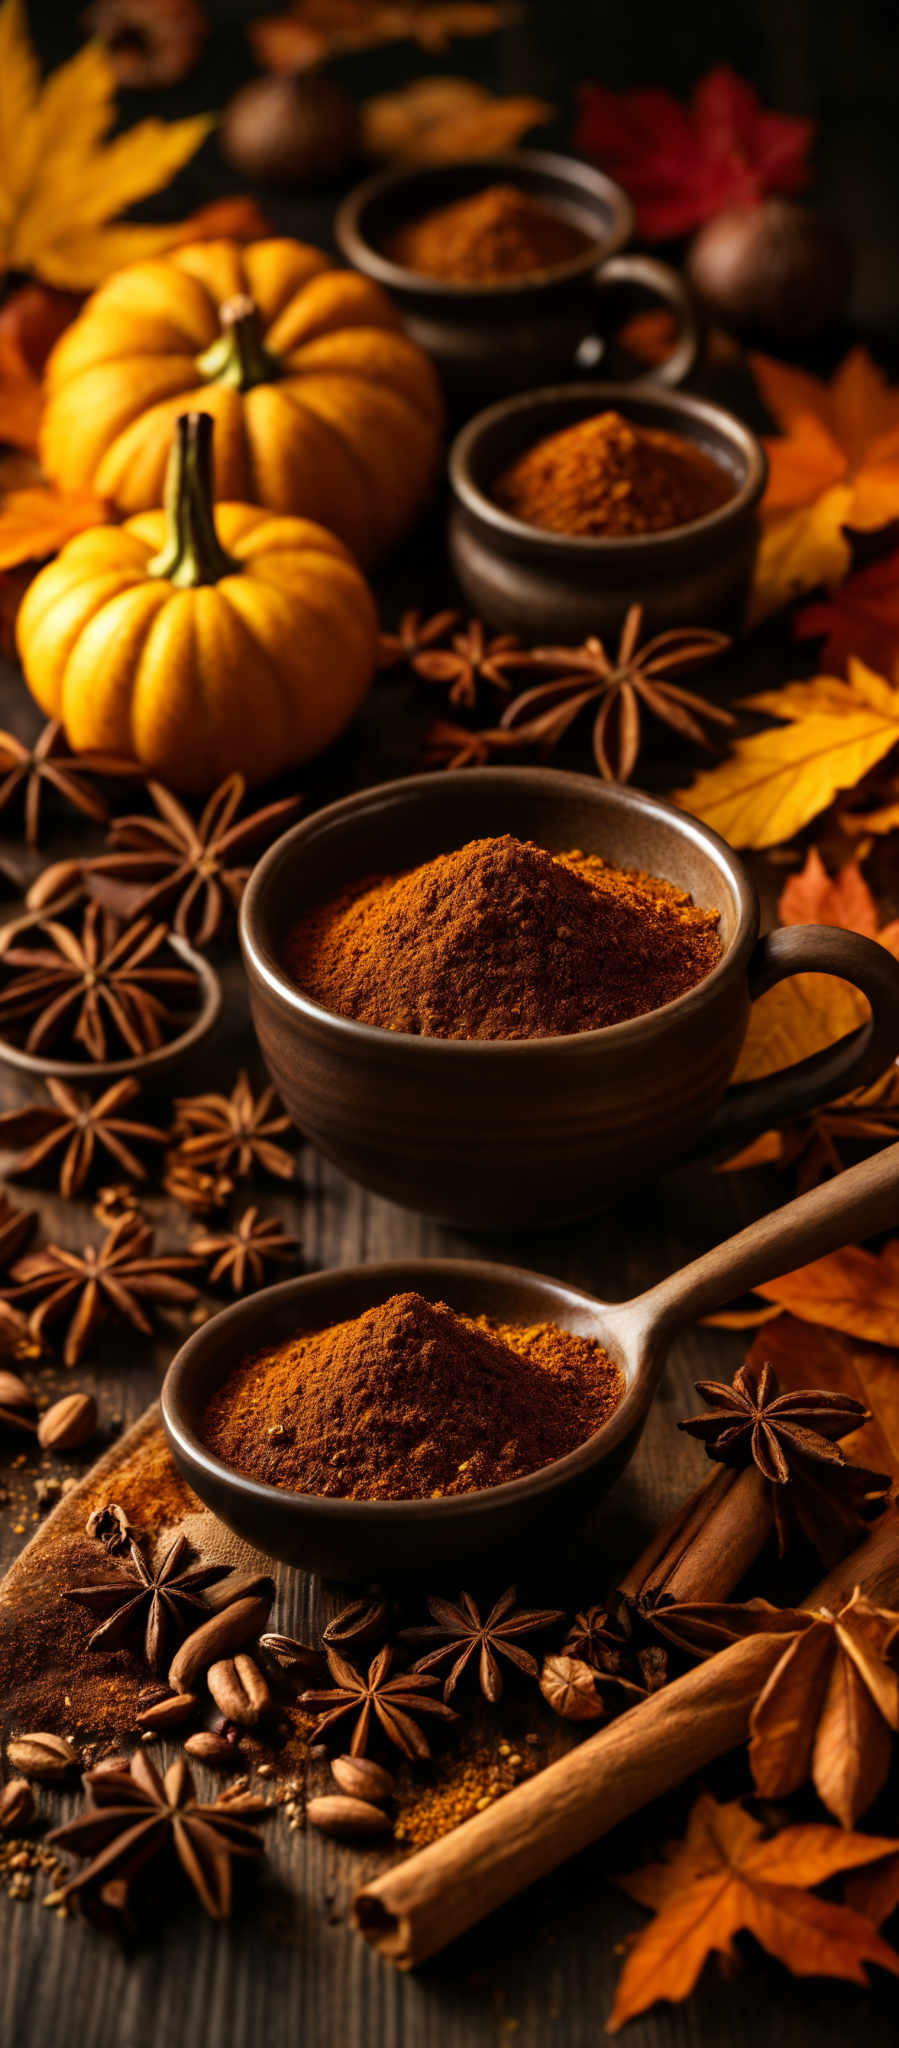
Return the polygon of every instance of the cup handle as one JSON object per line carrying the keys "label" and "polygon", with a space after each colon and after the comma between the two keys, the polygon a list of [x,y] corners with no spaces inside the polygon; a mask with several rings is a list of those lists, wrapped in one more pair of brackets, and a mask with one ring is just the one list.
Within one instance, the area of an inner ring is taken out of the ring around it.
{"label": "cup handle", "polygon": [[672,267],[657,259],[641,254],[625,254],[607,259],[594,274],[592,285],[594,294],[631,292],[659,297],[677,318],[679,332],[674,347],[663,363],[637,375],[631,380],[636,385],[644,383],[674,386],[683,383],[695,367],[700,347],[700,331],[691,295],[683,279]]}
{"label": "cup handle", "polygon": [[757,943],[749,964],[750,995],[753,1002],[781,980],[802,972],[822,972],[854,984],[866,996],[872,1013],[866,1023],[824,1049],[762,1079],[730,1087],[692,1156],[728,1156],[767,1129],[806,1113],[879,1077],[899,1054],[899,964],[883,946],[856,933],[827,926],[808,926],[780,928]]}

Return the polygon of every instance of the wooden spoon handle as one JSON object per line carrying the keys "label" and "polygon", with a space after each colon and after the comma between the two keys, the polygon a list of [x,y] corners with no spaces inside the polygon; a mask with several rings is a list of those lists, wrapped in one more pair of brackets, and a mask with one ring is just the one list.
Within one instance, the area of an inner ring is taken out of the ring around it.
{"label": "wooden spoon handle", "polygon": [[757,1221],[622,1307],[630,1339],[668,1339],[677,1328],[716,1310],[756,1286],[830,1253],[850,1242],[899,1225],[899,1142],[894,1144]]}

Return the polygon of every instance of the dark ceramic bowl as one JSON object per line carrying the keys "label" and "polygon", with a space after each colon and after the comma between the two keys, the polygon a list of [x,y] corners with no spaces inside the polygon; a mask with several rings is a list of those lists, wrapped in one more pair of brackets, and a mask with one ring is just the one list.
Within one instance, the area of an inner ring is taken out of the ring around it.
{"label": "dark ceramic bowl", "polygon": [[[346,798],[294,826],[259,860],[242,899],[240,930],[256,1034],[271,1077],[298,1126],[352,1177],[378,1193],[465,1227],[493,1228],[550,1223],[584,1213],[699,1142],[734,1151],[752,1135],[880,1074],[899,1051],[899,964],[875,942],[834,928],[792,927],[757,943],[759,912],[755,888],[739,856],[698,820],[648,796],[551,769],[505,767],[409,777]],[[479,837],[507,833],[557,851],[580,848],[672,880],[719,913],[724,957],[704,982],[656,1011],[607,1028],[548,1038],[492,1042],[429,1038],[372,1027],[323,1009],[294,986],[282,966],[288,929],[307,907],[369,873],[404,870]],[[862,988],[872,1007],[872,1022],[835,1047],[785,1072],[724,1095],[746,1032],[751,1000],[775,981],[808,969],[838,974]]]}
{"label": "dark ceramic bowl", "polygon": [[[552,1279],[516,1269],[473,1261],[421,1260],[332,1271],[287,1281],[226,1308],[189,1338],[170,1365],[162,1391],[162,1417],[176,1462],[193,1490],[229,1527],[270,1555],[335,1578],[363,1580],[455,1571],[477,1564],[495,1569],[507,1550],[517,1570],[532,1549],[557,1555],[564,1538],[581,1531],[636,1448],[672,1339],[680,1327],[760,1283],[835,1249],[849,1239],[894,1227],[899,1215],[899,1144],[756,1223],[633,1301],[610,1305]],[[201,1435],[204,1406],[231,1369],[251,1352],[360,1314],[394,1294],[411,1288],[460,1312],[518,1324],[548,1320],[601,1340],[623,1368],[626,1392],[616,1412],[584,1445],[529,1476],[467,1495],[390,1502],[338,1499],[286,1491],[251,1480],[206,1450]]]}
{"label": "dark ceramic bowl", "polygon": [[[458,580],[473,611],[501,631],[512,631],[527,639],[575,644],[590,634],[616,634],[631,604],[642,603],[647,631],[682,625],[740,625],[758,544],[757,507],[766,483],[767,462],[759,440],[734,415],[717,405],[685,395],[609,384],[578,384],[542,390],[504,401],[477,415],[458,435],[449,454],[453,503],[449,527],[450,554]],[[525,523],[498,507],[490,492],[497,479],[517,456],[546,436],[610,408],[647,427],[671,431],[695,443],[720,464],[733,481],[733,497],[704,517],[659,533],[620,538],[570,537]]]}
{"label": "dark ceramic bowl", "polygon": [[[695,364],[698,342],[692,304],[682,278],[667,265],[647,256],[618,254],[633,233],[634,211],[624,191],[598,169],[565,155],[536,151],[519,151],[469,161],[386,170],[370,178],[345,199],[336,216],[336,237],[346,260],[389,291],[409,333],[435,361],[451,403],[465,413],[499,395],[602,366],[612,376],[619,361],[607,339],[636,300],[659,299],[676,315],[680,335],[667,361],[642,376],[669,384],[683,382]],[[556,210],[587,237],[586,249],[574,259],[528,277],[481,284],[438,279],[401,266],[386,253],[393,234],[407,222],[498,183],[514,184]]]}

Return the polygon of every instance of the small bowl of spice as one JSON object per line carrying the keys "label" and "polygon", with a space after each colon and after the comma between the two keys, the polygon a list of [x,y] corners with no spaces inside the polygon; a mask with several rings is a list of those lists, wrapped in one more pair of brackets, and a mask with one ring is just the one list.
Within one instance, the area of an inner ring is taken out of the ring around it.
{"label": "small bowl of spice", "polygon": [[633,230],[634,212],[624,191],[594,166],[551,152],[518,151],[476,160],[392,169],[373,176],[348,196],[337,213],[336,236],[346,260],[390,292],[409,332],[435,361],[451,401],[466,412],[500,394],[595,367],[625,360],[611,338],[635,304],[658,299],[676,316],[678,334],[670,355],[648,375],[669,385],[684,381],[697,359],[697,332],[688,290],[674,269],[646,255],[621,253]]}
{"label": "small bowl of spice", "polygon": [[448,541],[455,570],[469,603],[497,629],[566,642],[619,629],[630,605],[640,603],[650,630],[681,624],[739,624],[752,574],[758,542],[757,508],[767,476],[765,453],[753,433],[723,407],[685,395],[616,385],[582,384],[538,391],[502,402],[477,415],[457,436],[449,456],[453,500]]}
{"label": "small bowl of spice", "polygon": [[766,1279],[832,1251],[849,1238],[892,1226],[899,1183],[899,1145],[894,1145],[714,1248],[633,1301],[609,1304],[540,1274],[473,1260],[419,1260],[341,1269],[293,1279],[229,1306],[190,1337],[170,1365],[162,1392],[162,1417],[176,1461],[195,1493],[229,1525],[266,1553],[340,1579],[370,1580],[455,1569],[509,1551],[520,1565],[536,1547],[557,1546],[589,1519],[636,1446],[672,1340],[685,1325]]}
{"label": "small bowl of spice", "polygon": [[[698,1144],[734,1153],[752,1135],[881,1074],[899,1050],[899,964],[874,941],[832,928],[792,927],[757,942],[760,905],[740,856],[698,820],[645,794],[551,769],[500,767],[410,777],[344,798],[291,828],[256,864],[241,905],[240,932],[258,1043],[286,1109],[315,1144],[354,1178],[387,1197],[465,1227],[530,1226],[584,1213]],[[746,1031],[751,1001],[779,979],[807,970],[834,973],[862,988],[873,1011],[869,1027],[816,1059],[725,1095]]]}

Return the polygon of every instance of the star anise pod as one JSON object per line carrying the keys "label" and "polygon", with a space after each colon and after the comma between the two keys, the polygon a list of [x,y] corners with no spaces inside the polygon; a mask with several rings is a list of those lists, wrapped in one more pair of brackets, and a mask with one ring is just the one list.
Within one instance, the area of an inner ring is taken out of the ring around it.
{"label": "star anise pod", "polygon": [[712,658],[730,645],[727,635],[701,628],[677,628],[658,634],[639,646],[643,607],[633,604],[627,613],[616,654],[610,658],[598,637],[590,636],[580,648],[540,646],[527,653],[527,665],[562,669],[562,673],[523,691],[505,708],[499,729],[515,735],[519,745],[535,746],[545,752],[554,748],[587,706],[597,704],[593,730],[593,750],[599,772],[607,781],[628,782],[636,765],[641,745],[641,707],[699,746],[710,744],[704,726],[733,727],[733,714],[682,687],[670,679]]}
{"label": "star anise pod", "polygon": [[823,1803],[844,1827],[852,1828],[882,1789],[890,1767],[893,1735],[899,1731],[899,1614],[874,1607],[857,1589],[841,1610],[781,1610],[760,1599],[744,1605],[685,1605],[657,1611],[655,1625],[680,1648],[702,1658],[742,1638],[760,1633],[783,1635],[784,1648],[756,1702],[750,1720],[749,1759],[758,1796],[775,1801],[790,1796],[811,1779]]}
{"label": "star anise pod", "polygon": [[99,1187],[91,1209],[92,1216],[107,1228],[127,1216],[139,1224],[146,1221],[142,1207],[140,1193],[129,1183],[115,1183]]}
{"label": "star anise pod", "polygon": [[256,1206],[251,1204],[235,1222],[220,1231],[203,1233],[191,1239],[189,1249],[196,1258],[208,1264],[208,1279],[213,1286],[226,1280],[235,1296],[264,1284],[266,1265],[291,1264],[299,1250],[299,1241],[286,1232],[279,1218],[261,1216]]}
{"label": "star anise pod", "polygon": [[715,1382],[694,1383],[711,1412],[681,1422],[678,1427],[705,1443],[708,1457],[735,1468],[754,1464],[770,1484],[780,1551],[783,1555],[797,1526],[824,1555],[842,1547],[842,1537],[854,1534],[881,1503],[890,1485],[890,1477],[847,1461],[836,1440],[855,1431],[868,1417],[868,1411],[849,1395],[811,1388],[781,1394],[777,1375],[768,1363],[757,1373],[745,1363],[736,1373],[732,1385]]}
{"label": "star anise pod", "polygon": [[109,814],[107,802],[92,782],[94,777],[139,778],[141,771],[136,761],[101,752],[71,753],[60,721],[52,720],[45,726],[31,746],[7,731],[0,732],[0,810],[4,809],[18,792],[23,794],[26,844],[35,848],[39,843],[41,802],[45,790],[50,787],[70,805],[97,823],[105,822]]}
{"label": "star anise pod", "polygon": [[329,1689],[303,1692],[298,1703],[320,1713],[315,1735],[322,1738],[352,1714],[356,1716],[349,1752],[353,1756],[365,1754],[376,1721],[390,1742],[407,1758],[430,1756],[428,1740],[418,1725],[418,1717],[428,1714],[450,1723],[459,1717],[441,1701],[430,1697],[430,1688],[438,1682],[429,1676],[406,1672],[390,1677],[394,1652],[386,1645],[370,1663],[367,1675],[361,1674],[332,1647],[327,1650],[328,1669],[334,1682]]}
{"label": "star anise pod", "polygon": [[[5,1271],[21,1252],[33,1233],[37,1219],[37,1211],[20,1209],[11,1202],[4,1190],[0,1190],[0,1269]],[[0,1118],[0,1128],[4,1119]]]}
{"label": "star anise pod", "polygon": [[81,1190],[90,1175],[99,1148],[134,1178],[145,1179],[145,1167],[131,1146],[135,1144],[165,1144],[165,1133],[159,1128],[121,1115],[141,1095],[137,1081],[127,1077],[95,1097],[50,1078],[46,1085],[50,1101],[0,1115],[0,1148],[20,1151],[12,1176],[17,1179],[39,1172],[51,1160],[58,1168],[60,1191],[68,1200]]}
{"label": "star anise pod", "polygon": [[244,776],[234,772],[211,795],[197,821],[167,787],[152,780],[146,786],[159,815],[116,818],[108,834],[109,851],[84,865],[91,892],[131,917],[161,917],[194,946],[203,947],[219,935],[238,906],[251,868],[242,857],[260,850],[296,816],[303,798],[291,797],[269,805],[245,818],[237,817],[247,790]]}
{"label": "star anise pod", "polygon": [[225,1206],[234,1192],[234,1182],[229,1176],[211,1171],[206,1171],[184,1158],[179,1148],[175,1148],[167,1155],[163,1184],[166,1193],[181,1207],[193,1214],[202,1215]]}
{"label": "star anise pod", "polygon": [[479,682],[485,682],[507,693],[509,685],[502,663],[510,657],[522,662],[528,659],[516,635],[506,634],[490,635],[480,620],[470,619],[466,628],[451,635],[449,647],[427,648],[411,656],[411,667],[425,680],[448,688],[449,702],[456,708],[474,708],[477,702]]}
{"label": "star anise pod", "polygon": [[615,1675],[623,1670],[629,1654],[629,1644],[621,1628],[607,1610],[598,1605],[593,1605],[576,1615],[563,1644],[561,1654],[586,1663],[599,1671]]}
{"label": "star anise pod", "polygon": [[804,1118],[758,1140],[725,1164],[728,1171],[755,1164],[761,1156],[780,1167],[797,1165],[797,1188],[801,1194],[844,1170],[843,1147],[849,1145],[877,1146],[899,1137],[899,1070],[894,1063],[880,1078],[833,1103],[822,1106]]}
{"label": "star anise pod", "polygon": [[37,1428],[34,1401],[26,1385],[19,1377],[0,1366],[0,1431],[8,1431],[20,1436],[34,1436]]}
{"label": "star anise pod", "polygon": [[91,1612],[107,1616],[89,1638],[87,1649],[102,1651],[118,1649],[133,1634],[142,1633],[144,1659],[154,1674],[166,1669],[176,1646],[209,1614],[202,1592],[228,1574],[228,1565],[189,1565],[190,1547],[184,1535],[174,1538],[157,1569],[153,1570],[140,1544],[132,1538],[128,1546],[130,1563],[111,1579],[88,1586],[65,1589],[65,1598],[82,1602]]}
{"label": "star anise pod", "polygon": [[513,755],[526,748],[527,740],[496,727],[474,730],[444,719],[434,720],[425,736],[423,746],[424,765],[451,769],[485,765],[497,754]]}
{"label": "star anise pod", "polygon": [[168,1253],[153,1255],[153,1231],[126,1215],[111,1227],[99,1246],[91,1242],[78,1251],[49,1243],[42,1251],[19,1258],[11,1269],[7,1298],[14,1308],[27,1311],[29,1332],[41,1341],[47,1328],[63,1318],[68,1318],[63,1355],[66,1365],[77,1365],[104,1315],[111,1310],[142,1333],[149,1334],[152,1326],[145,1307],[183,1305],[196,1299],[197,1289],[182,1276],[196,1267],[192,1257]]}
{"label": "star anise pod", "polygon": [[458,623],[459,613],[453,610],[443,610],[426,619],[418,609],[410,609],[403,613],[396,633],[380,633],[377,665],[380,670],[385,670],[404,664],[410,665],[422,651],[446,640]]}
{"label": "star anise pod", "polygon": [[[92,1860],[53,1897],[61,1902],[86,1893],[102,1894],[111,1884],[128,1886],[139,1870],[161,1854],[174,1852],[204,1907],[214,1919],[227,1919],[231,1906],[234,1859],[260,1860],[264,1851],[253,1827],[268,1810],[265,1802],[248,1794],[221,1798],[213,1804],[198,1803],[190,1770],[182,1755],[173,1762],[162,1779],[144,1750],[137,1749],[127,1770],[117,1772],[89,1771],[83,1779],[89,1801],[81,1814],[46,1837],[53,1846]],[[157,1884],[157,1896],[165,1889]]]}
{"label": "star anise pod", "polygon": [[437,1641],[437,1646],[418,1659],[413,1667],[416,1672],[429,1672],[452,1659],[444,1684],[444,1699],[448,1701],[470,1660],[478,1653],[480,1689],[487,1700],[494,1704],[503,1692],[503,1675],[497,1659],[499,1654],[528,1676],[540,1677],[537,1659],[516,1641],[519,1636],[539,1631],[565,1618],[560,1610],[516,1610],[517,1591],[513,1585],[494,1604],[484,1620],[472,1596],[463,1592],[456,1604],[434,1597],[426,1602],[434,1624],[401,1631],[401,1640],[412,1645]]}
{"label": "star anise pod", "polygon": [[179,1025],[175,1012],[196,1001],[197,978],[167,951],[167,928],[146,918],[125,925],[96,903],[88,906],[78,933],[51,919],[36,925],[40,945],[12,945],[0,956],[0,970],[14,970],[0,991],[0,1035],[17,1036],[32,1019],[23,1043],[30,1053],[44,1054],[66,1033],[97,1063],[119,1055],[140,1055],[161,1046]]}
{"label": "star anise pod", "polygon": [[256,1098],[246,1073],[241,1072],[230,1096],[210,1092],[176,1100],[174,1133],[182,1162],[191,1166],[245,1180],[259,1167],[281,1179],[292,1180],[295,1168],[294,1156],[273,1140],[291,1132],[290,1118],[281,1111],[276,1091],[269,1085]]}

